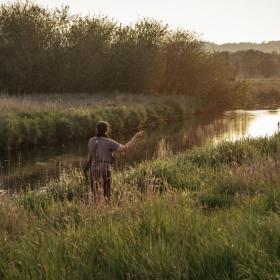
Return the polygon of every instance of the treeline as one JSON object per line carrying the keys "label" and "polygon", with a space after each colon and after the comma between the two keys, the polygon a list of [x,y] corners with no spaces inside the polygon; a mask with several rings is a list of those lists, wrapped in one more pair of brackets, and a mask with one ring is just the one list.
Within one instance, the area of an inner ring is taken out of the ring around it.
{"label": "treeline", "polygon": [[274,52],[272,53],[265,53],[260,51],[254,50],[250,50],[246,51],[239,51],[231,54],[227,53],[230,59],[232,66],[235,70],[237,74],[244,77],[253,78],[261,77],[263,78],[276,77],[280,77],[280,55]]}
{"label": "treeline", "polygon": [[214,97],[217,102],[225,106],[241,95],[243,88],[235,79],[235,74],[228,59],[219,54],[211,54],[205,51],[204,43],[193,33],[182,30],[172,30],[166,25],[151,19],[143,19],[132,25],[124,26],[106,17],[84,17],[70,14],[67,7],[61,9],[49,10],[30,2],[2,5],[0,11],[0,90],[10,93],[65,92],[82,92],[117,91],[137,93],[142,92],[148,93],[196,95],[203,95]]}
{"label": "treeline", "polygon": [[224,52],[222,51],[233,52],[244,51],[254,49],[252,50],[256,50],[267,53],[275,52],[280,53],[280,40],[276,41],[272,41],[259,43],[246,42],[236,43],[227,43],[219,45],[214,43],[208,42],[206,42],[206,46],[207,46],[209,50],[213,51]]}

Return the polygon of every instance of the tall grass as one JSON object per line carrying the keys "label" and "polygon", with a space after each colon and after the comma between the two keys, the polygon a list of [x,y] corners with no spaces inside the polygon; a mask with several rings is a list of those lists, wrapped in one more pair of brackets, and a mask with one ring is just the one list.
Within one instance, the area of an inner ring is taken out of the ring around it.
{"label": "tall grass", "polygon": [[[61,94],[57,93],[41,94],[32,95],[30,94],[14,95],[0,94],[0,114],[11,113],[15,112],[20,113],[28,112],[33,113],[42,111],[47,112],[59,111],[67,113],[68,112],[86,110],[84,111],[91,110],[98,107],[102,107],[127,106],[132,106],[138,103],[145,105],[161,102],[167,102],[176,98],[151,94],[150,95],[144,94],[136,94],[122,93],[117,91],[115,92],[100,92],[93,95],[84,93],[68,93]],[[199,98],[185,97],[180,100],[193,104],[201,102]]]}
{"label": "tall grass", "polygon": [[44,95],[34,99],[29,96],[15,97],[0,96],[2,112],[0,114],[0,150],[12,148],[16,148],[30,145],[47,144],[57,142],[64,142],[75,139],[85,139],[90,137],[95,134],[95,125],[100,120],[106,120],[110,123],[114,133],[124,133],[131,129],[153,125],[167,121],[182,119],[196,112],[210,109],[212,105],[206,105],[200,98],[147,96],[143,95],[133,98],[130,96],[118,95],[106,97],[101,96],[90,98],[86,95],[82,95],[78,98],[73,95],[59,96]]}
{"label": "tall grass", "polygon": [[159,160],[146,162],[131,170],[114,175],[114,190],[111,205],[92,204],[87,195],[87,186],[78,171],[63,174],[60,179],[51,182],[39,192],[30,191],[9,199],[4,196],[0,201],[0,277],[4,279],[86,279],[90,278],[105,279],[278,279],[280,274],[279,241],[280,180],[278,148],[280,144],[280,136],[276,135],[270,138],[249,139],[231,143],[224,143],[216,147],[203,148]]}
{"label": "tall grass", "polygon": [[13,206],[4,204],[2,212],[5,216],[1,221],[1,256],[0,272],[3,279],[19,278],[24,279],[65,279],[90,278],[105,279],[112,278],[129,279],[134,278],[167,279],[242,279],[247,278],[276,279],[279,272],[279,257],[278,253],[279,239],[279,216],[271,211],[267,211],[261,199],[243,208],[236,208],[214,212],[206,216],[202,209],[194,209],[186,197],[172,194],[163,196],[151,195],[143,201],[139,200],[124,204],[120,207],[112,207],[89,208],[83,204],[53,204],[46,216],[39,218],[21,212]]}

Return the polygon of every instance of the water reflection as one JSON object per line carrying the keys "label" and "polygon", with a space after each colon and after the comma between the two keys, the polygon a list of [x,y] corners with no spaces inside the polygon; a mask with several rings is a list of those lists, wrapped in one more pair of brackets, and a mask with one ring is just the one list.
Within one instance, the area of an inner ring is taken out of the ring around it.
{"label": "water reflection", "polygon": [[236,110],[236,111],[225,112],[224,118],[227,122],[230,119],[232,119],[229,126],[227,131],[220,135],[216,135],[211,141],[215,144],[225,140],[234,141],[247,137],[254,138],[266,136],[272,136],[278,129],[278,125],[277,125],[280,120],[280,110],[258,110],[250,111]]}
{"label": "water reflection", "polygon": [[[268,110],[247,111],[238,110],[227,112],[222,115],[208,114],[197,116],[182,122],[172,122],[157,128],[151,128],[146,130],[146,135],[142,143],[134,151],[116,159],[115,168],[118,170],[132,166],[143,160],[155,158],[163,158],[171,154],[190,149],[196,146],[202,146],[208,144],[216,144],[224,140],[228,140],[232,141],[246,137],[252,137],[269,136],[273,134],[277,131],[277,124],[280,119],[280,110]],[[33,148],[2,155],[0,159],[0,189],[14,189],[25,188],[29,185],[38,187],[50,179],[58,177],[63,169],[81,166],[86,156],[87,150],[87,141],[79,141],[81,142],[69,143],[61,145]],[[124,142],[128,140],[132,135],[121,135],[114,137],[119,141]]]}

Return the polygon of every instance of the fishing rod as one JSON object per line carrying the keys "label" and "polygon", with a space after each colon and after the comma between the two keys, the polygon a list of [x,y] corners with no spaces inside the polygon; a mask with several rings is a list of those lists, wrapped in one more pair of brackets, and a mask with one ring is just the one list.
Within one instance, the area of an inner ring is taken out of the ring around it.
{"label": "fishing rod", "polygon": [[[146,124],[131,128],[127,129],[122,131],[122,133],[126,133],[132,131],[138,130],[139,129],[143,129],[147,128],[152,127],[155,125],[162,124],[162,123],[171,121],[175,119],[175,118],[173,119],[165,119],[153,121]],[[182,117],[175,120],[181,121],[186,118]]]}

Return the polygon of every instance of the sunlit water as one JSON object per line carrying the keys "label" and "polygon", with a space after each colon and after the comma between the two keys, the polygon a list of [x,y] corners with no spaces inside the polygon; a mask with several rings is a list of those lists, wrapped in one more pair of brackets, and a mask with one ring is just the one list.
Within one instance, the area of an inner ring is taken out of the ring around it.
{"label": "sunlit water", "polygon": [[[147,128],[144,139],[135,150],[128,153],[126,155],[116,159],[115,166],[117,170],[124,169],[134,165],[144,160],[169,156],[171,154],[190,149],[196,146],[202,146],[208,144],[215,145],[224,140],[233,141],[247,137],[256,138],[254,137],[270,136],[277,132],[280,119],[280,109],[278,110],[267,110],[245,111],[240,110],[227,112],[221,115],[209,114],[205,114],[193,117],[183,122],[169,123],[157,128]],[[79,142],[60,144],[55,146],[37,147],[14,152],[9,154],[0,155],[0,189],[6,189],[17,190],[28,186],[39,187],[52,178],[57,178],[64,169],[75,168],[81,166],[86,157],[87,151],[87,141],[79,141]],[[132,132],[125,135],[113,137],[118,141],[123,143],[131,137]]]}
{"label": "sunlit water", "polygon": [[229,124],[229,126],[222,134],[216,135],[211,139],[211,142],[216,143],[226,140],[230,141],[234,141],[239,140],[246,137],[253,138],[271,136],[277,132],[278,132],[278,122],[280,122],[280,109],[276,110],[255,110],[249,111],[239,110],[226,112],[223,117]]}

